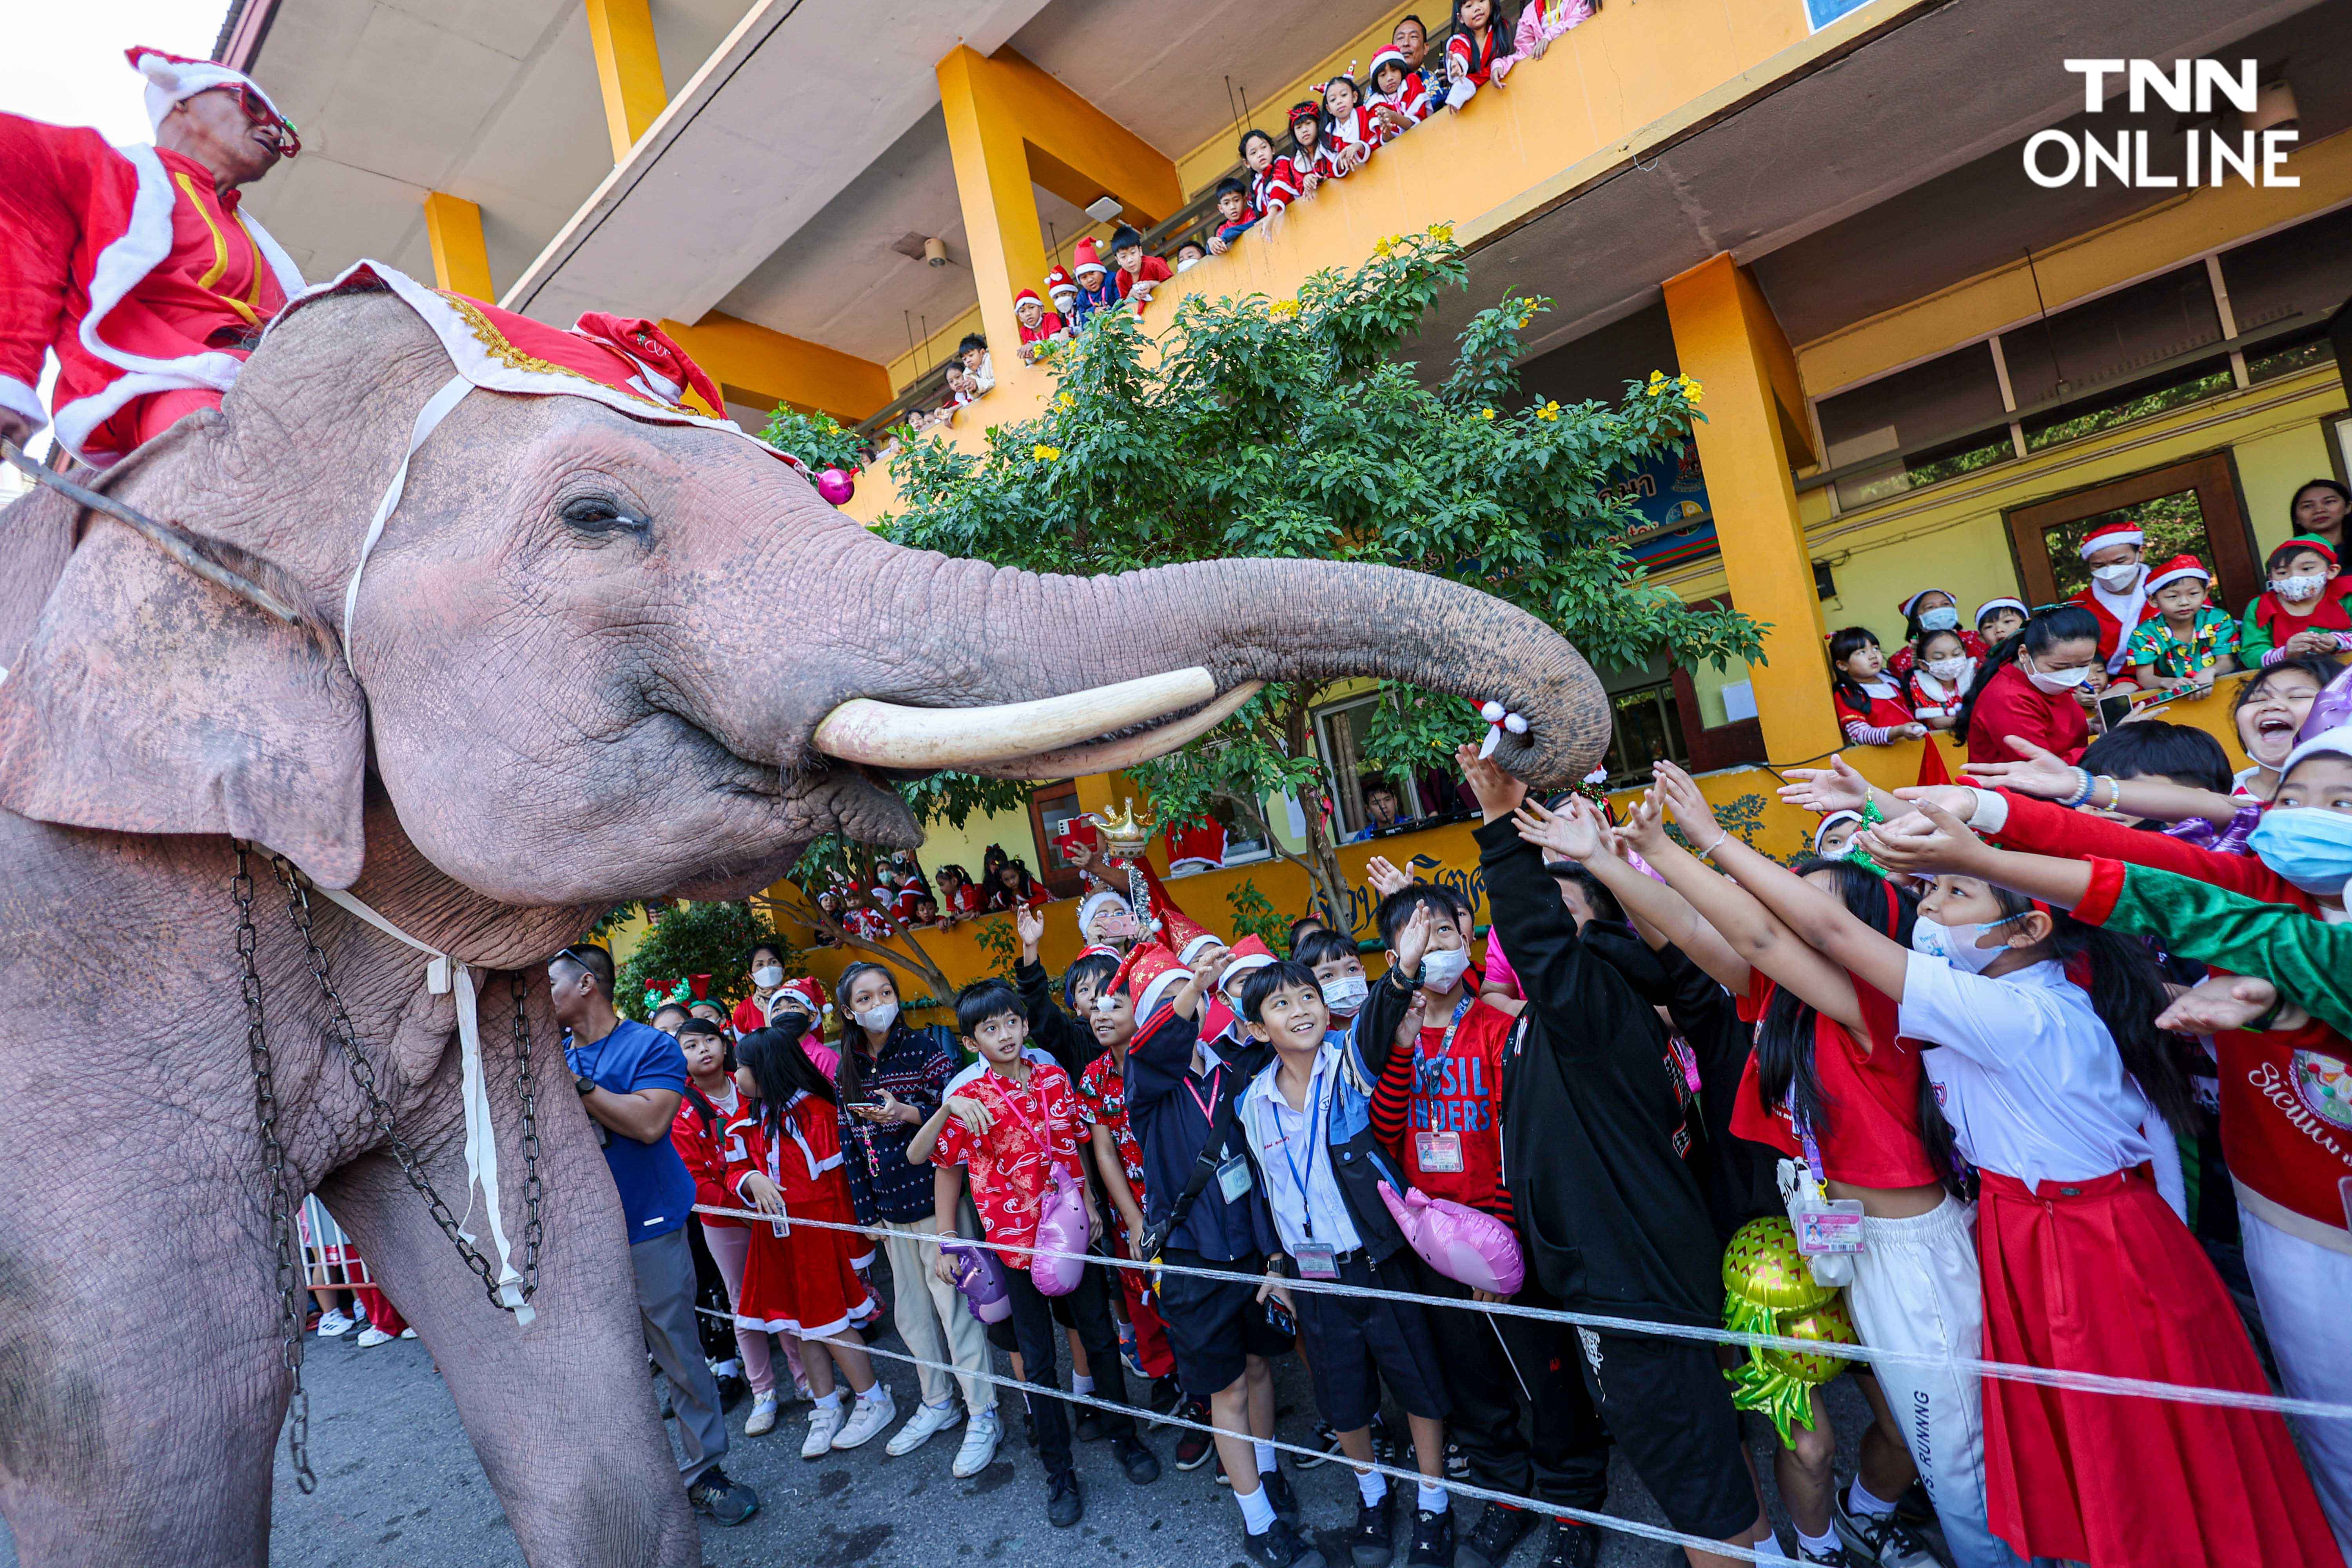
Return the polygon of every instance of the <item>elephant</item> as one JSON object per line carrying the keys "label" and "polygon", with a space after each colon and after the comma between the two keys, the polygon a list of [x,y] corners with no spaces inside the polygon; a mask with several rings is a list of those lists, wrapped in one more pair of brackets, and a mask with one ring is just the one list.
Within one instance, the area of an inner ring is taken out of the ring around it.
{"label": "elephant", "polygon": [[[1471,588],[1407,571],[1311,561],[1227,560],[1089,579],[1035,575],[899,547],[822,502],[803,476],[738,433],[635,418],[585,397],[471,395],[417,451],[344,628],[344,588],[420,405],[450,374],[441,341],[393,294],[355,289],[273,323],[219,408],[193,414],[91,481],[295,607],[291,623],[222,590],[117,521],[42,489],[0,513],[0,1502],[26,1568],[150,1560],[258,1568],[268,1560],[273,1450],[290,1403],[273,1215],[239,953],[238,853],[250,846],[250,925],[288,1186],[320,1195],[431,1352],[527,1560],[541,1568],[699,1563],[698,1531],[650,1399],[619,1200],[560,1058],[545,962],[625,899],[733,899],[775,882],[817,835],[913,847],[922,837],[891,781],[959,764],[1054,777],[1167,751],[1254,682],[1370,675],[1506,705],[1530,721],[1502,757],[1538,784],[1581,777],[1607,741],[1606,699],[1580,655],[1542,622]],[[515,1016],[533,1054],[542,1239],[529,1325],[494,1305],[414,1191],[332,1034],[340,1006],[421,1170],[457,1208],[466,1188],[457,1004],[413,949],[341,908],[313,900],[322,986],[271,855],[475,970],[509,1234],[525,1231]],[[170,1331],[125,1337],[126,1314]]]}

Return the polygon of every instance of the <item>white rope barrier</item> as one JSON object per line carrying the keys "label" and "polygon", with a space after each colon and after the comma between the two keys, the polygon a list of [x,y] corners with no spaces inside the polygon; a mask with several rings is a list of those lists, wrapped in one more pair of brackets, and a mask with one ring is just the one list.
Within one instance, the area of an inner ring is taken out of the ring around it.
{"label": "white rope barrier", "polygon": [[[1378,1473],[1395,1482],[1434,1485],[1467,1500],[1496,1503],[1595,1527],[1616,1530],[1663,1543],[1751,1563],[1792,1568],[1797,1561],[1777,1551],[1768,1553],[1631,1519],[1490,1489],[1469,1482],[1434,1478],[1376,1461],[1362,1465],[1348,1457],[1274,1439],[1263,1439],[1227,1431],[1223,1434],[1254,1444],[1263,1441],[1278,1451]],[[1026,1394],[1042,1395],[1149,1423],[1216,1436],[1221,1429],[1208,1424],[998,1374],[992,1370],[975,1371],[868,1343],[859,1347],[866,1353]],[[699,1315],[732,1321],[734,1315],[698,1307]],[[794,1333],[804,1343],[833,1344],[838,1341]],[[845,1382],[836,1379],[836,1393],[845,1392]]]}
{"label": "white rope barrier", "polygon": [[[1283,1289],[1475,1310],[1628,1335],[1680,1339],[1931,1369],[1979,1377],[1992,1377],[2068,1391],[2157,1399],[2320,1419],[2352,1420],[2352,1405],[1928,1353],[1648,1321],[1497,1301],[1486,1302],[1286,1277],[1278,1280]],[[1080,1258],[1088,1263],[1233,1282],[1262,1279],[1231,1270],[1197,1268],[1171,1263],[1152,1265],[1101,1253],[1071,1254],[967,1238],[942,1237],[1002,1253]],[[695,1205],[697,1212],[765,1223],[776,1222],[879,1238],[892,1234],[879,1227],[781,1216],[758,1210]]]}

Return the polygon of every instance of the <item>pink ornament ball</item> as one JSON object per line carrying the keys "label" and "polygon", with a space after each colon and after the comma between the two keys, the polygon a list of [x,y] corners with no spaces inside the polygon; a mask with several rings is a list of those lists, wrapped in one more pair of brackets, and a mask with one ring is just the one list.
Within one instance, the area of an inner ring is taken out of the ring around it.
{"label": "pink ornament ball", "polygon": [[837,468],[827,468],[817,476],[815,487],[821,497],[828,503],[836,507],[846,504],[855,494],[855,482],[851,475]]}

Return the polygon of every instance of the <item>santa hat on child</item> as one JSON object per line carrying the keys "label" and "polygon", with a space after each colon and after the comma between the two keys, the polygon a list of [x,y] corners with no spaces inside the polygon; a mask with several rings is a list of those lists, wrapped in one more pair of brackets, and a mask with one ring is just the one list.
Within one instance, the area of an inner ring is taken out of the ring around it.
{"label": "santa hat on child", "polygon": [[2083,541],[2079,548],[2079,554],[2085,562],[2093,554],[2104,549],[2118,545],[2145,546],[2145,533],[2137,524],[2126,521],[2119,521],[2103,526],[2091,531]]}
{"label": "santa hat on child", "polygon": [[251,91],[290,131],[291,127],[264,90],[247,76],[226,66],[136,45],[124,51],[126,61],[145,79],[145,104],[152,127],[159,131],[164,118],[177,103],[204,91],[239,86]]}
{"label": "santa hat on child", "polygon": [[1034,289],[1024,288],[1016,294],[1013,301],[1017,310],[1018,305],[1025,300],[1039,304],[1041,310],[1045,309],[1045,301]]}
{"label": "santa hat on child", "polygon": [[1377,51],[1372,60],[1368,79],[1377,86],[1378,79],[1384,66],[1393,64],[1402,72],[1410,74],[1410,68],[1400,51],[1391,47]]}
{"label": "santa hat on child", "polygon": [[2021,617],[2028,616],[2030,613],[2029,606],[2021,600],[2014,597],[2000,596],[1987,600],[1977,608],[1974,617],[1974,624],[1980,626],[1987,616],[2000,609],[2012,609]]}
{"label": "santa hat on child", "polygon": [[1052,296],[1057,307],[1067,299],[1075,299],[1080,290],[1068,271],[1057,264],[1050,269],[1045,279],[1048,294]]}
{"label": "santa hat on child", "polygon": [[1252,971],[1275,964],[1276,958],[1261,938],[1252,933],[1233,946],[1232,958],[1218,982],[1219,989],[1231,997],[1237,997],[1241,983]]}
{"label": "santa hat on child", "polygon": [[1177,954],[1179,960],[1188,967],[1198,961],[1213,945],[1225,945],[1223,940],[1172,907],[1161,911],[1161,938]]}
{"label": "santa hat on child", "polygon": [[2194,554],[2177,555],[2150,577],[2146,587],[2151,595],[2169,583],[2187,577],[2195,577],[2210,584],[2211,576]]}
{"label": "santa hat on child", "polygon": [[1897,612],[1907,618],[1913,614],[1914,608],[1920,600],[1931,594],[1941,593],[1957,606],[1958,598],[1948,591],[1931,587],[1917,591],[1900,602]]}
{"label": "santa hat on child", "polygon": [[1073,963],[1097,956],[1108,956],[1117,960],[1124,958],[1118,950],[1107,944],[1096,943],[1086,946],[1081,950]]}
{"label": "santa hat on child", "polygon": [[1127,900],[1118,893],[1107,889],[1098,889],[1082,900],[1077,914],[1077,928],[1082,937],[1087,937],[1095,920],[1103,913],[1111,909],[1132,912]]}
{"label": "santa hat on child", "polygon": [[1099,276],[1108,270],[1100,260],[1096,244],[1091,237],[1080,238],[1074,250],[1074,270],[1082,278],[1090,271]]}
{"label": "santa hat on child", "polygon": [[1143,1036],[1156,1021],[1155,1015],[1172,1002],[1172,992],[1189,977],[1189,972],[1167,948],[1156,942],[1139,942],[1097,999],[1124,993],[1131,998],[1138,1037]]}

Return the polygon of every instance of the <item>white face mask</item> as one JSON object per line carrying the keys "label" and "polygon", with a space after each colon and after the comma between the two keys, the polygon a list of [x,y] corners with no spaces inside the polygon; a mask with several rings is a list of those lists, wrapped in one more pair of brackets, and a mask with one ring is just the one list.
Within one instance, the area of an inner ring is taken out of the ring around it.
{"label": "white face mask", "polygon": [[877,1034],[887,1032],[898,1016],[900,1009],[899,1004],[895,1000],[870,1009],[856,1012],[852,1015],[854,1020],[862,1029]]}
{"label": "white face mask", "polygon": [[1927,663],[1927,671],[1937,680],[1948,684],[1956,682],[1968,674],[1972,661],[1965,655],[1933,660]]}
{"label": "white face mask", "polygon": [[763,990],[771,990],[782,984],[784,975],[781,966],[771,964],[753,969],[751,975],[755,985]]}
{"label": "white face mask", "polygon": [[2060,671],[2044,671],[2035,668],[2025,668],[2029,681],[2039,690],[2051,694],[2059,694],[2071,691],[2083,686],[2092,678],[2092,668],[2088,665],[2081,668]]}
{"label": "white face mask", "polygon": [[1431,993],[1441,994],[1451,991],[1461,982],[1468,968],[1469,955],[1465,948],[1429,952],[1424,955],[1421,971],[1423,986]]}
{"label": "white face mask", "polygon": [[1917,619],[1922,629],[1931,632],[1957,630],[1959,623],[1959,613],[1956,607],[1948,605],[1922,611]]}
{"label": "white face mask", "polygon": [[2319,575],[2294,575],[2286,577],[2271,579],[2269,584],[2272,591],[2283,600],[2298,603],[2313,598],[2324,589],[2327,579]]}
{"label": "white face mask", "polygon": [[2100,586],[2114,594],[2121,594],[2129,591],[2138,580],[2143,571],[2141,563],[2113,564],[2094,569],[2091,574]]}
{"label": "white face mask", "polygon": [[1321,983],[1320,989],[1328,1008],[1335,1016],[1351,1017],[1360,1012],[1367,998],[1369,989],[1367,981],[1360,975],[1341,975]]}
{"label": "white face mask", "polygon": [[1970,922],[1949,927],[1923,915],[1916,921],[1911,937],[1911,950],[1926,956],[1941,958],[1954,967],[1972,974],[1980,973],[2008,949],[2004,943],[1978,946],[1979,939],[2020,917],[2013,916],[1991,922]]}
{"label": "white face mask", "polygon": [[1196,256],[1186,256],[1179,259],[1175,266],[1174,270],[1178,275],[1187,271],[1199,263],[1202,258]]}

